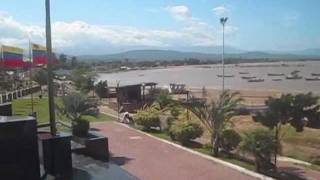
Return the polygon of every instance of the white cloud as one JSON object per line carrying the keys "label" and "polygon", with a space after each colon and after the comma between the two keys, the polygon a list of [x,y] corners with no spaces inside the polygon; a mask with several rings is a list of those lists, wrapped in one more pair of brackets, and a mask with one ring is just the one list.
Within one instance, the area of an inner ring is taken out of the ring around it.
{"label": "white cloud", "polygon": [[[193,17],[191,12],[187,6],[176,6],[166,8],[173,18],[183,22],[183,28],[176,30],[171,30],[167,29],[163,30],[153,29],[146,29],[127,26],[101,25],[90,24],[83,21],[63,22],[61,21],[52,23],[52,36],[54,49],[59,52],[75,54],[96,54],[120,52],[126,50],[144,48],[167,48],[167,49],[185,46],[205,46],[218,45],[219,43],[215,35],[219,33],[219,29],[214,28],[197,18]],[[32,42],[37,43],[45,44],[45,32],[44,27],[36,25],[25,24],[16,20],[11,16],[5,13],[0,13],[0,43],[2,44],[19,46],[28,49],[28,38],[30,38]]]}
{"label": "white cloud", "polygon": [[226,14],[230,11],[224,6],[218,6],[214,8],[213,7],[213,12],[218,16],[223,16],[228,15]]}
{"label": "white cloud", "polygon": [[190,20],[192,16],[192,15],[188,7],[183,5],[178,5],[180,6],[168,6],[166,9],[172,16],[178,20],[184,20],[182,21]]}

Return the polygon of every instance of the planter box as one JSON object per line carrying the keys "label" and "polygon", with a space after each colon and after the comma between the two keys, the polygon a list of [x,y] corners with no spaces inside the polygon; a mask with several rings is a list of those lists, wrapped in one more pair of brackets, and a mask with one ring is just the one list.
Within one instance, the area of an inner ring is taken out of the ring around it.
{"label": "planter box", "polygon": [[3,180],[40,180],[40,167],[38,150],[37,133],[36,120],[32,117],[8,117],[0,116],[0,179]]}
{"label": "planter box", "polygon": [[85,146],[84,153],[89,156],[93,157],[93,158],[105,161],[109,161],[109,153],[108,142],[108,138],[101,135],[97,133],[93,132],[90,131],[87,137],[79,137],[73,136],[73,140],[78,143]]}
{"label": "planter box", "polygon": [[53,136],[48,133],[44,133],[46,134],[39,134],[39,140],[42,142],[40,148],[40,154],[41,158],[42,156],[44,168],[47,173],[56,177],[59,178],[63,177],[64,178],[71,177],[72,175],[72,166],[71,145],[71,140],[72,136],[67,134],[62,134],[61,132],[58,136]]}

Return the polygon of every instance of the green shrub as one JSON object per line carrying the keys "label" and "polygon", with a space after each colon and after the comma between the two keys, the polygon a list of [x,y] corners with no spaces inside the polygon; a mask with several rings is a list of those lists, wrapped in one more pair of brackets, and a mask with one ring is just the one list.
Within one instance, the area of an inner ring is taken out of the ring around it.
{"label": "green shrub", "polygon": [[81,120],[73,121],[73,126],[72,131],[73,135],[80,137],[84,137],[87,136],[90,126],[90,125],[89,121],[83,119],[79,119]]}
{"label": "green shrub", "polygon": [[191,140],[199,137],[203,134],[203,130],[201,126],[198,123],[190,121],[182,120],[176,120],[178,121],[174,121],[169,130],[169,134],[172,139],[181,142],[182,144],[186,144],[187,143]]}
{"label": "green shrub", "polygon": [[236,149],[240,143],[242,139],[240,135],[235,131],[231,129],[227,129],[222,132],[220,142],[220,147],[227,152],[229,152]]}
{"label": "green shrub", "polygon": [[135,114],[133,118],[135,123],[138,125],[143,127],[143,130],[147,131],[151,129],[153,127],[160,127],[160,123],[159,112],[154,108],[150,107],[142,110],[140,110]]}
{"label": "green shrub", "polygon": [[274,134],[271,131],[263,129],[257,129],[253,131],[246,133],[242,143],[240,147],[243,151],[251,153],[254,156],[255,160],[256,170],[259,172],[267,172],[267,171],[275,169],[275,165],[271,163],[271,157],[274,153],[275,152],[275,148],[277,148],[277,143],[276,143]]}

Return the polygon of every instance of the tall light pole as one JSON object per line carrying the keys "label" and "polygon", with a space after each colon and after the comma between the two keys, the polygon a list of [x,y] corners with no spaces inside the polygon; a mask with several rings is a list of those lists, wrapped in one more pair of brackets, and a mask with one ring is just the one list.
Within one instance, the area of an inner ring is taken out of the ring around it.
{"label": "tall light pole", "polygon": [[56,127],[55,116],[54,94],[53,80],[52,65],[52,55],[53,57],[52,51],[51,34],[51,30],[50,11],[50,0],[45,0],[46,16],[46,44],[48,59],[47,69],[48,75],[48,92],[49,108],[50,126],[50,130],[52,135],[55,136],[57,131]]}
{"label": "tall light pole", "polygon": [[220,17],[220,22],[222,26],[223,30],[223,45],[222,50],[223,48],[222,57],[222,92],[224,92],[225,86],[224,77],[225,79],[225,69],[224,64],[225,66],[224,57],[225,50],[224,47],[224,39],[225,39],[224,37],[225,25],[228,19],[228,17],[222,17],[221,19]]}

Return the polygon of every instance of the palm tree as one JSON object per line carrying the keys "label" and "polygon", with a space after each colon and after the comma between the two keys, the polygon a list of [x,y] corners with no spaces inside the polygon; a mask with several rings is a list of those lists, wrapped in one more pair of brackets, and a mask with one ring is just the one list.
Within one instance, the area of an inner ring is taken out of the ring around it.
{"label": "palm tree", "polygon": [[219,143],[222,132],[230,122],[230,119],[236,114],[236,110],[237,106],[241,100],[239,97],[237,92],[232,93],[228,90],[221,93],[219,98],[217,101],[213,101],[209,104],[205,102],[199,102],[187,103],[187,107],[192,113],[196,115],[203,125],[211,134],[212,153],[214,156],[218,156],[219,150]]}
{"label": "palm tree", "polygon": [[99,113],[99,109],[97,107],[97,102],[91,99],[89,99],[85,96],[81,94],[77,93],[74,93],[67,96],[62,97],[62,106],[61,107],[57,106],[57,109],[61,115],[65,116],[67,119],[71,120],[72,126],[73,134],[81,136],[85,136],[87,133],[89,129],[89,122],[84,119],[83,116],[87,115],[88,116],[92,116],[96,117]]}

